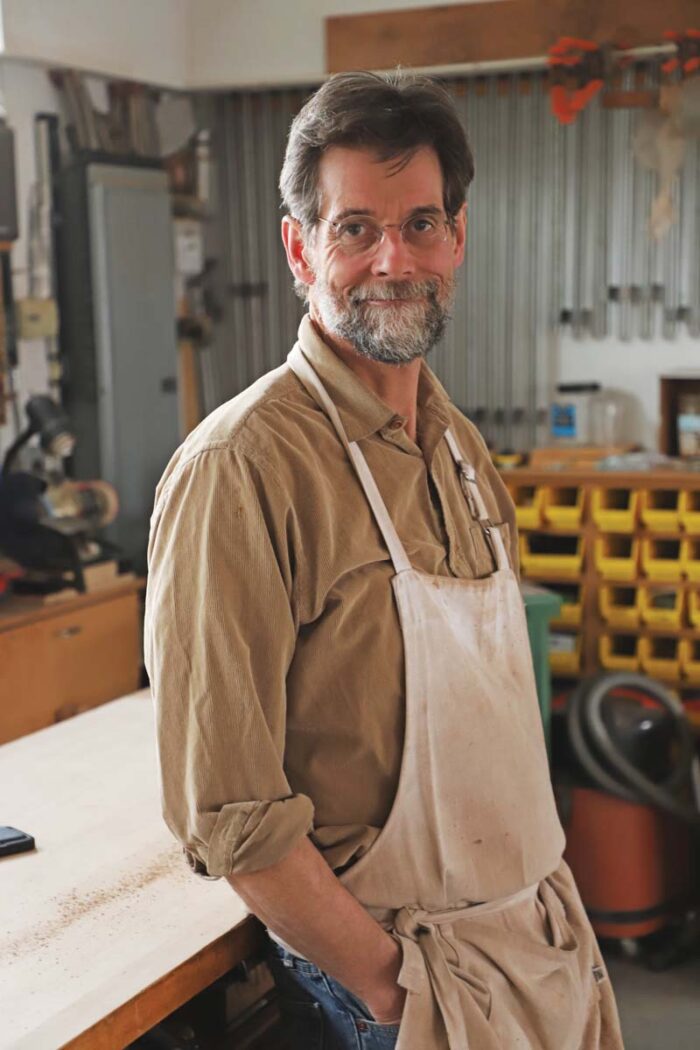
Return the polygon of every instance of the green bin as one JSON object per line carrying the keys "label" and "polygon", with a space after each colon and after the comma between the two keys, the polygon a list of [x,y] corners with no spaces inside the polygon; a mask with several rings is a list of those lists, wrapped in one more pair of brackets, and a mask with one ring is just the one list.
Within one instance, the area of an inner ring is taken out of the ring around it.
{"label": "green bin", "polygon": [[561,596],[548,590],[525,583],[521,585],[521,592],[524,600],[529,638],[533,661],[539,705],[548,749],[550,740],[551,696],[551,675],[549,661],[549,625],[551,620],[558,617],[562,603]]}

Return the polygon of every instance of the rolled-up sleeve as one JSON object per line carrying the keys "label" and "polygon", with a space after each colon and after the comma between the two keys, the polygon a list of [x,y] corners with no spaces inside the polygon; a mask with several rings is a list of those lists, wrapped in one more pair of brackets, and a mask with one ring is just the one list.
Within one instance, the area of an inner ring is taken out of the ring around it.
{"label": "rolled-up sleeve", "polygon": [[234,449],[222,446],[207,448],[170,468],[158,489],[151,524],[145,627],[145,658],[154,698],[163,814],[167,825],[183,846],[191,867],[199,874],[216,877],[259,870],[280,860],[313,826],[312,800],[291,790],[283,769],[286,716],[286,677],[295,646],[293,555],[288,549],[289,524],[284,500],[260,465]]}

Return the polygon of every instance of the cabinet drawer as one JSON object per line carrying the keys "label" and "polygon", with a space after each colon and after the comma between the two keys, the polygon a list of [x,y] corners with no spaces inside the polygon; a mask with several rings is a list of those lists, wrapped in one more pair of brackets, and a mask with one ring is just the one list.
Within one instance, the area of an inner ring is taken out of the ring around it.
{"label": "cabinet drawer", "polygon": [[53,722],[45,663],[43,656],[43,640],[41,625],[29,625],[0,633],[0,744],[17,738]]}
{"label": "cabinet drawer", "polygon": [[140,655],[140,622],[138,597],[135,592],[72,611],[67,611],[34,624],[0,633],[0,671],[3,681],[0,703],[0,742],[12,739],[136,690],[139,684]]}
{"label": "cabinet drawer", "polygon": [[132,594],[57,617],[42,624],[45,638],[45,649],[50,673],[56,721],[138,689],[140,653],[137,596]]}

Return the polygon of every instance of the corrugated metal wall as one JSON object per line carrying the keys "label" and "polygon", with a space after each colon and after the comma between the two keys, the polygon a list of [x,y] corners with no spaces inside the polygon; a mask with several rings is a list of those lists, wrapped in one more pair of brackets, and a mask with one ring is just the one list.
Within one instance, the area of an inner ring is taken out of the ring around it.
{"label": "corrugated metal wall", "polygon": [[[565,205],[563,228],[566,248],[562,311],[575,337],[613,335],[620,339],[672,340],[682,333],[700,339],[700,143],[694,139],[687,143],[685,161],[674,190],[674,203],[679,219],[659,243],[649,235],[649,219],[658,177],[635,160],[632,143],[641,112],[629,109],[604,110],[598,105],[588,108],[573,128],[562,128]],[[649,64],[627,69],[621,85],[625,90],[658,88],[658,66]]]}
{"label": "corrugated metal wall", "polygon": [[[443,342],[430,361],[454,400],[477,422],[485,436],[497,446],[527,447],[544,436],[555,365],[557,328],[567,325],[575,337],[674,338],[680,330],[700,338],[700,207],[698,142],[691,143],[676,193],[681,220],[658,246],[646,232],[656,178],[633,160],[631,142],[637,114],[630,110],[603,110],[596,100],[571,127],[560,126],[551,114],[543,73],[521,73],[448,81],[475,153],[477,175],[469,193],[468,257],[460,273],[454,319]],[[224,316],[206,358],[204,382],[207,411],[286,359],[303,307],[294,294],[279,236],[280,211],[277,183],[290,122],[310,89],[235,93],[214,99],[210,110],[218,179],[219,201],[212,246],[219,259],[218,288]],[[624,86],[644,86],[658,82],[655,65],[627,71]]]}

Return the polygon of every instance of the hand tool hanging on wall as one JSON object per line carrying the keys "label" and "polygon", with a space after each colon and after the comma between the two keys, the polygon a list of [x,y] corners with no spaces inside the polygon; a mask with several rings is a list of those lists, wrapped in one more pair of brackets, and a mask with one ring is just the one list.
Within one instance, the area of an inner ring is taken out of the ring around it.
{"label": "hand tool hanging on wall", "polygon": [[49,389],[55,401],[60,403],[62,395],[62,367],[58,343],[58,311],[55,297],[54,228],[54,175],[58,168],[58,119],[55,114],[38,113],[34,121],[34,135],[36,178],[30,192],[27,249],[28,297],[17,302],[17,333],[19,339],[43,340],[47,359]]}

